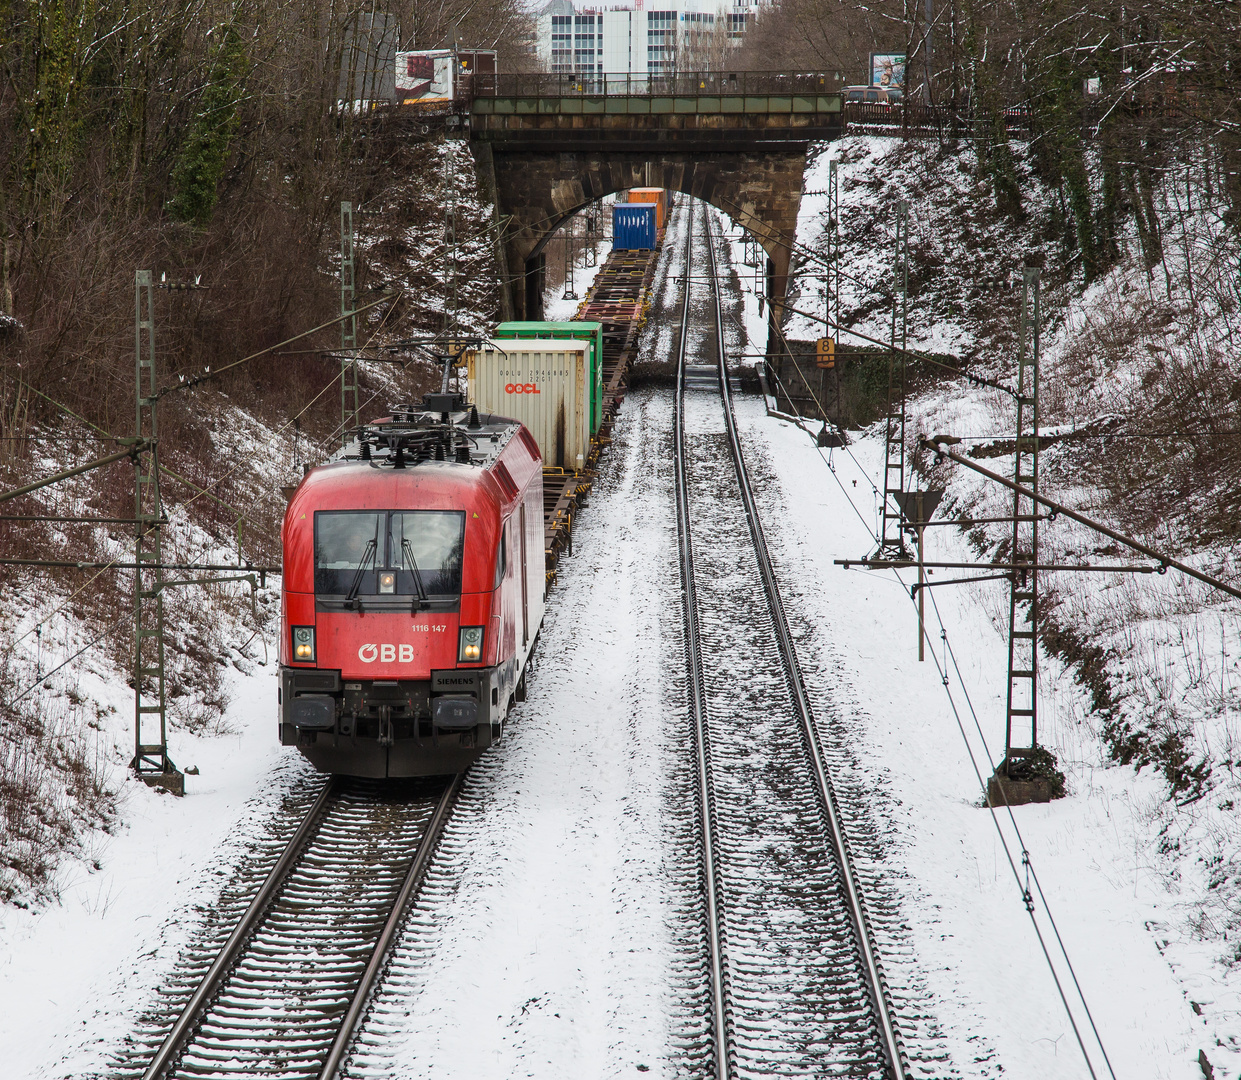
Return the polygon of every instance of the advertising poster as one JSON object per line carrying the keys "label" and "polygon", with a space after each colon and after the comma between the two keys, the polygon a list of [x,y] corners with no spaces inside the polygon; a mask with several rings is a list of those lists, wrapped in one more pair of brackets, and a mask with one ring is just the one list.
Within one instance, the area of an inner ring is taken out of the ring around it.
{"label": "advertising poster", "polygon": [[396,52],[396,98],[406,105],[447,104],[452,102],[454,94],[454,56],[452,50],[426,50],[409,52]]}
{"label": "advertising poster", "polygon": [[904,88],[906,58],[904,54],[875,53],[871,55],[871,77],[870,82],[872,86]]}

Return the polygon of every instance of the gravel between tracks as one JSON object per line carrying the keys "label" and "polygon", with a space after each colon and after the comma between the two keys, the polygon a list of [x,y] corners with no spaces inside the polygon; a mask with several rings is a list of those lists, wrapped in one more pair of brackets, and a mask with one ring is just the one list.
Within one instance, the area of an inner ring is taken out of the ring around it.
{"label": "gravel between tracks", "polygon": [[631,1076],[643,1065],[650,1076],[692,1076],[705,1024],[692,804],[687,801],[690,761],[683,754],[684,682],[668,679],[679,668],[681,628],[672,482],[670,396],[643,389],[628,396],[603,475],[578,523],[573,559],[562,561],[526,702],[516,709],[503,743],[473,768],[413,914],[394,951],[387,979],[363,1025],[348,1075],[359,1077]]}

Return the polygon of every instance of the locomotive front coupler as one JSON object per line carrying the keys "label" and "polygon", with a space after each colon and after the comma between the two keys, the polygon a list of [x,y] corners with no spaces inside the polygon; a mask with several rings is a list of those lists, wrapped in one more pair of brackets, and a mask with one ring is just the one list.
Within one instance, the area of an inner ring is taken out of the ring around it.
{"label": "locomotive front coupler", "polygon": [[380,706],[379,713],[379,732],[377,738],[378,746],[390,746],[394,744],[395,740],[391,715],[391,706]]}

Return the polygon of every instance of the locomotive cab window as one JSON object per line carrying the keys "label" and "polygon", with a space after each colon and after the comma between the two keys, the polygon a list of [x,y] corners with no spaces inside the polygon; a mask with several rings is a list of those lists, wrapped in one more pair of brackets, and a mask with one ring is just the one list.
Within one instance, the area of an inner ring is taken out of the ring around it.
{"label": "locomotive cab window", "polygon": [[496,562],[496,567],[493,588],[499,588],[503,580],[507,567],[507,529],[502,527]]}
{"label": "locomotive cab window", "polygon": [[352,605],[367,600],[370,608],[386,603],[407,604],[414,600],[432,603],[456,602],[460,596],[465,516],[462,511],[393,511],[321,511],[315,513],[315,591],[318,598]]}

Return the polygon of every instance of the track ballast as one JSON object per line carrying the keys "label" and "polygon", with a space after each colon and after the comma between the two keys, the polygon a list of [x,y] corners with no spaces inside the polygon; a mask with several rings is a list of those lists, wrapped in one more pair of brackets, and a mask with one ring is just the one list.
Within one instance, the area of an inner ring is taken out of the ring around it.
{"label": "track ballast", "polygon": [[460,786],[460,776],[448,780],[387,782],[334,778],[324,783],[293,834],[261,882],[255,881],[247,904],[223,941],[207,942],[187,955],[164,994],[166,1005],[147,1016],[116,1069],[119,1075],[146,1079],[260,1076],[292,1080],[328,1080],[337,1074],[372,987],[381,974],[386,950],[421,879]]}
{"label": "track ballast", "polygon": [[[675,443],[677,494],[690,706],[698,764],[713,1059],[711,1075],[720,1078],[767,1075],[845,1075],[904,1079],[907,1066],[863,902],[764,539],[732,414],[713,239],[708,218],[701,266],[710,267],[707,283],[686,279],[678,364]],[[702,376],[713,368],[714,386]]]}

